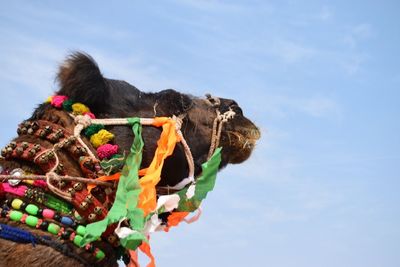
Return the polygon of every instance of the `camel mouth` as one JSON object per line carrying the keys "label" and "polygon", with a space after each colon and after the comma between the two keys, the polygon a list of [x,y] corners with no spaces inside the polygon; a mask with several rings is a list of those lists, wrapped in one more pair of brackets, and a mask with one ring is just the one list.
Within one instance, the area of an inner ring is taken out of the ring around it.
{"label": "camel mouth", "polygon": [[249,158],[256,145],[257,140],[260,140],[261,134],[258,128],[254,126],[250,129],[239,129],[236,131],[229,131],[231,130],[226,131],[226,137],[228,145],[231,149],[231,152],[229,156],[229,162],[235,164],[241,163]]}

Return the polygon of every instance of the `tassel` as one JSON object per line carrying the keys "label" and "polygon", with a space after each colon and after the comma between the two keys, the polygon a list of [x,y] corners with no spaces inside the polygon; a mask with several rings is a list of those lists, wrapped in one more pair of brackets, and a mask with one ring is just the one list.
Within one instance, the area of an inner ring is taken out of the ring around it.
{"label": "tassel", "polygon": [[74,115],[81,115],[87,112],[90,112],[89,108],[85,105],[80,103],[76,103],[72,105],[72,110]]}
{"label": "tassel", "polygon": [[103,129],[97,133],[91,136],[90,141],[95,148],[99,148],[98,147],[107,143],[113,139],[114,137],[114,135],[108,131]]}
{"label": "tassel", "polygon": [[104,125],[100,124],[93,124],[89,126],[84,130],[84,134],[86,137],[90,137],[101,130],[102,129],[104,129]]}
{"label": "tassel", "polygon": [[97,149],[97,153],[98,157],[102,160],[102,159],[109,158],[114,155],[117,154],[119,148],[118,145],[105,144],[100,146]]}
{"label": "tassel", "polygon": [[56,95],[52,97],[51,101],[51,105],[57,108],[61,108],[64,101],[68,99],[68,97],[66,96],[60,95]]}

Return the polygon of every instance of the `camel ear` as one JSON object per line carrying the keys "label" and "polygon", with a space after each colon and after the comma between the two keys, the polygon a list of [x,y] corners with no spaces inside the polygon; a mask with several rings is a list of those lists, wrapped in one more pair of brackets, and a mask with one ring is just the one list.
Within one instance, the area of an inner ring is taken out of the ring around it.
{"label": "camel ear", "polygon": [[192,104],[192,99],[187,95],[178,92],[172,89],[167,89],[156,93],[157,102],[161,104],[161,103],[165,103],[165,104],[162,108],[166,114],[171,115],[179,115],[184,113],[191,108]]}
{"label": "camel ear", "polygon": [[94,59],[88,55],[80,52],[75,52],[70,55],[67,58],[60,67],[58,72],[57,79],[60,85],[59,95],[65,95],[76,102],[80,102],[88,106],[92,112],[97,113],[104,111],[106,109],[109,92],[106,79],[102,75],[98,66]]}

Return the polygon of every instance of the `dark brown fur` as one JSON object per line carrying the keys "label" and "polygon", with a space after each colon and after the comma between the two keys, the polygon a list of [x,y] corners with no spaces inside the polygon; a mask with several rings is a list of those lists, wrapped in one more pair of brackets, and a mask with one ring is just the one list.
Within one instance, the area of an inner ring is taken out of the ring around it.
{"label": "dark brown fur", "polygon": [[[73,53],[60,68],[58,76],[60,88],[57,94],[65,95],[78,102],[84,103],[100,118],[133,117],[144,117],[184,115],[182,131],[192,151],[195,163],[195,175],[199,174],[201,170],[201,164],[206,161],[211,138],[212,126],[216,113],[215,108],[210,105],[207,100],[180,93],[170,89],[155,93],[143,93],[133,86],[123,81],[108,79],[103,77],[97,65],[90,56],[80,53]],[[231,109],[236,112],[236,116],[226,124],[223,130],[220,143],[223,147],[221,168],[230,163],[241,163],[249,157],[256,141],[260,136],[259,130],[251,121],[244,117],[240,108],[235,101],[221,98],[220,113]],[[79,263],[48,247],[19,244],[0,239],[0,266],[79,266]],[[162,174],[160,185],[174,185],[187,176],[188,167],[182,147],[179,143],[171,157],[166,160]],[[57,110],[48,104],[41,104],[32,115],[31,120],[41,119],[57,123],[72,131],[74,126],[73,121],[66,112]],[[142,166],[147,166],[151,161],[161,129],[143,126],[143,138],[145,143]],[[120,152],[129,151],[133,137],[130,128],[125,126],[116,126],[107,128],[115,134],[115,141],[120,147]],[[76,162],[65,153],[61,153],[60,158],[70,176],[81,176],[82,174]],[[6,162],[0,160],[2,166],[12,168],[30,165],[25,162],[14,161]],[[107,253],[108,261],[102,262],[101,266],[114,266],[116,262],[115,253]],[[41,140],[33,140],[47,147],[52,147],[49,142]],[[24,139],[33,137],[22,136],[16,139]],[[85,138],[85,142],[90,143]]]}

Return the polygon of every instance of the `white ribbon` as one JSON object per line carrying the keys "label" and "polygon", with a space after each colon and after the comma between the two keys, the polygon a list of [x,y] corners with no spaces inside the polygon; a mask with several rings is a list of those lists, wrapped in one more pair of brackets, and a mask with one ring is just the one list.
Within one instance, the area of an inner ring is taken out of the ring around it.
{"label": "white ribbon", "polygon": [[188,199],[190,199],[194,196],[195,192],[196,184],[192,184],[192,186],[191,184],[187,190],[186,195]]}
{"label": "white ribbon", "polygon": [[117,227],[114,232],[115,232],[116,235],[121,239],[125,238],[130,235],[134,233],[137,233],[138,231],[132,229],[127,227],[121,227],[121,223],[128,218],[125,217],[120,220]]}
{"label": "white ribbon", "polygon": [[180,199],[179,195],[175,194],[171,194],[173,195],[164,195],[159,197],[157,202],[157,206],[156,210],[158,210],[162,207],[164,206],[165,212],[168,212],[173,210],[177,208],[179,204]]}
{"label": "white ribbon", "polygon": [[185,178],[177,184],[176,185],[171,187],[172,186],[168,186],[169,189],[177,190],[181,190],[182,189],[187,185],[190,183],[195,181],[194,177],[192,176]]}

